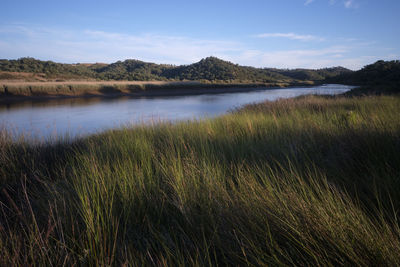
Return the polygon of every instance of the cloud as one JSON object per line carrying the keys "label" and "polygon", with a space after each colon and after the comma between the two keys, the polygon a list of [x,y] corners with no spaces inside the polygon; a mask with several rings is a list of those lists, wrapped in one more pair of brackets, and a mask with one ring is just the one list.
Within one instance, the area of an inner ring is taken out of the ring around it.
{"label": "cloud", "polygon": [[[263,44],[262,48],[255,48],[257,43],[254,39],[237,41],[225,40],[213,40],[180,36],[170,36],[158,34],[132,34],[94,30],[75,31],[56,28],[35,27],[24,25],[10,26],[0,26],[0,58],[17,58],[28,56],[44,60],[50,60],[69,63],[84,62],[101,62],[108,63],[131,58],[150,62],[176,64],[190,64],[208,56],[215,56],[239,64],[260,67],[295,68],[320,68],[340,65],[353,69],[358,69],[379,59],[390,59],[395,57],[386,56],[385,52],[391,55],[398,53],[398,49],[388,51],[376,50],[376,43],[364,41],[358,39],[330,38],[328,42],[321,42],[317,44],[308,42],[301,44],[302,49],[273,49]],[[318,40],[323,39],[312,35],[302,35],[291,33],[266,33],[256,36],[262,38],[271,38],[276,37],[307,41],[312,40]]]}
{"label": "cloud", "polygon": [[342,3],[344,3],[345,8],[358,8],[358,4],[354,1],[356,0],[346,0]]}
{"label": "cloud", "polygon": [[285,38],[293,40],[308,41],[322,41],[325,39],[323,38],[312,35],[304,35],[292,33],[263,33],[261,34],[255,35],[255,37],[260,38]]}
{"label": "cloud", "polygon": [[50,59],[65,62],[103,62],[107,63],[130,58],[134,58],[146,61],[161,63],[181,64],[192,63],[210,55],[217,55],[233,53],[241,49],[240,44],[232,41],[227,41],[198,39],[179,36],[168,36],[156,34],[135,34],[137,35],[92,30],[76,31],[70,31],[59,29],[54,29],[35,27],[30,28],[18,26],[9,26],[7,27],[0,27],[0,38],[3,42],[0,48],[0,57],[16,58],[24,56],[30,56],[43,59]]}
{"label": "cloud", "polygon": [[[345,8],[349,9],[352,8],[358,8],[360,4],[356,3],[356,0],[343,0],[342,2]],[[312,3],[316,1],[314,0],[306,0],[304,4],[306,6],[310,5]],[[332,5],[336,4],[337,2],[337,0],[329,0],[329,4]]]}
{"label": "cloud", "polygon": [[360,56],[354,53],[355,50],[359,50],[360,47],[348,45],[350,46],[334,46],[318,49],[286,50],[273,51],[251,50],[247,50],[233,57],[229,57],[226,59],[235,62],[243,62],[247,65],[259,67],[287,68],[291,69],[296,68],[310,68],[317,69],[336,66],[342,66],[353,70],[357,70],[368,64],[370,64],[378,60],[392,60],[399,57],[399,54],[392,53],[386,54],[382,54],[364,55]]}
{"label": "cloud", "polygon": [[305,0],[307,1],[303,4],[307,6],[308,5],[315,1],[316,0]]}
{"label": "cloud", "polygon": [[[287,50],[271,51],[266,51],[256,50],[246,51],[238,57],[240,61],[245,61],[252,65],[268,67],[287,68],[321,68],[329,66],[333,66],[342,65],[343,61],[343,55],[349,52],[350,48],[342,46],[332,46],[327,48],[317,49]],[[359,67],[357,63],[350,64],[347,64],[348,67],[355,68]]]}

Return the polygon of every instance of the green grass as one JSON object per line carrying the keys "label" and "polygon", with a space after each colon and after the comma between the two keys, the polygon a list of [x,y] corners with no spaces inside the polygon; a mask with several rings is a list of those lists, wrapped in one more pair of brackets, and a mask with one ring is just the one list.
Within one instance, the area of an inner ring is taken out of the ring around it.
{"label": "green grass", "polygon": [[71,142],[61,141],[54,144],[27,144],[22,140],[14,141],[4,132],[0,142],[0,265],[168,265],[172,266],[237,265],[261,266],[268,265],[322,265],[396,266],[400,264],[400,230],[397,218],[400,205],[400,96],[380,96],[357,98],[308,96],[292,99],[247,106],[230,114],[213,119],[173,124],[166,123],[114,130]]}

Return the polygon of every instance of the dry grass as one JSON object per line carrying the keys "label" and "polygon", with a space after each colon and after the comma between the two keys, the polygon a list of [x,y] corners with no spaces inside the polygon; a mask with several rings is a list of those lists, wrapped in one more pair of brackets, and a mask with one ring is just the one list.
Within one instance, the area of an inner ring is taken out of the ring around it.
{"label": "dry grass", "polygon": [[200,83],[190,82],[169,82],[153,81],[149,82],[137,81],[77,81],[55,82],[3,82],[0,85],[0,94],[7,96],[46,96],[69,95],[75,96],[86,95],[95,95],[118,94],[127,94],[148,89],[163,88],[186,87],[191,87],[200,85]]}
{"label": "dry grass", "polygon": [[173,93],[175,90],[188,91],[195,89],[203,89],[211,91],[214,89],[233,88],[275,87],[286,87],[290,85],[286,83],[219,83],[188,81],[175,82],[153,81],[76,81],[54,82],[12,82],[2,81],[0,84],[0,97],[31,96],[82,96],[123,95],[127,95],[145,91],[168,90]]}

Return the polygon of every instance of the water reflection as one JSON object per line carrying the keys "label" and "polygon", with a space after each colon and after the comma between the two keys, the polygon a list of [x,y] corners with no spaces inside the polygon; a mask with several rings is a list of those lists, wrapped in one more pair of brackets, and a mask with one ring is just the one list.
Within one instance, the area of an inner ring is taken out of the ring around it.
{"label": "water reflection", "polygon": [[42,138],[46,139],[67,134],[72,137],[96,132],[102,130],[117,127],[123,125],[164,120],[168,121],[217,116],[245,104],[267,100],[275,100],[279,98],[287,98],[307,94],[338,94],[350,90],[351,86],[337,85],[324,85],[315,87],[282,89],[268,89],[245,92],[180,96],[146,97],[92,98],[71,98],[21,102],[4,105],[0,105],[0,124],[17,136],[21,134],[29,135],[28,138]]}

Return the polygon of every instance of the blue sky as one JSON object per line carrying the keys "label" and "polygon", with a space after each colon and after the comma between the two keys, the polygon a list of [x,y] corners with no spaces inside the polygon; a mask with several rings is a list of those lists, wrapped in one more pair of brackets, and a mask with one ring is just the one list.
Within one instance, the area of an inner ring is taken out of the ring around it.
{"label": "blue sky", "polygon": [[341,65],[353,69],[358,69],[379,59],[391,60],[400,58],[400,0],[222,0],[184,1],[172,0],[166,1],[146,0],[82,1],[2,0],[0,22],[0,58],[13,59],[28,56],[44,60],[69,63],[80,62],[103,62],[108,63],[131,58],[158,63],[189,64],[208,56],[214,56],[240,64],[261,67],[294,68],[321,68]]}

